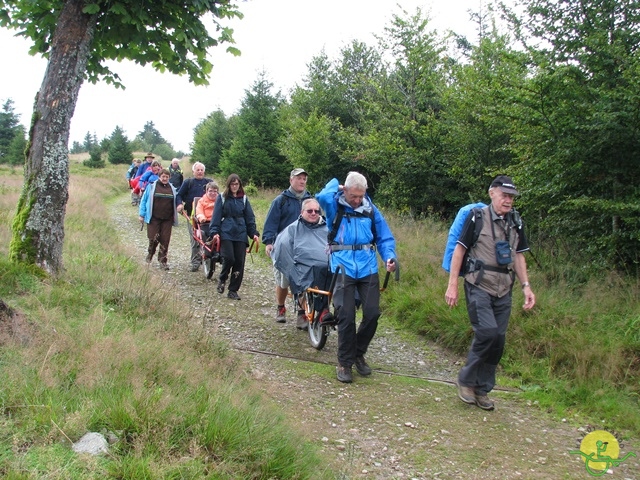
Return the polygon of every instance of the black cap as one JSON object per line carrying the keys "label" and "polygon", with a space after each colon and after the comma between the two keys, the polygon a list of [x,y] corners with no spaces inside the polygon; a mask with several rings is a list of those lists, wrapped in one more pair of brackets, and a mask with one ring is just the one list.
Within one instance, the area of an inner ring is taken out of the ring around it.
{"label": "black cap", "polygon": [[499,175],[491,182],[490,188],[498,188],[505,193],[513,195],[519,195],[519,193],[511,177],[504,175]]}

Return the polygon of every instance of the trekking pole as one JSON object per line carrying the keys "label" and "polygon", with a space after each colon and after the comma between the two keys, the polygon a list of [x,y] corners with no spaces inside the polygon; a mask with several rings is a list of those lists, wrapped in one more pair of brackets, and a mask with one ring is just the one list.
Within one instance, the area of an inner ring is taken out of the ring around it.
{"label": "trekking pole", "polygon": [[531,249],[528,251],[538,267],[541,269],[543,268],[533,253]]}
{"label": "trekking pole", "polygon": [[[386,290],[390,278],[391,272],[387,270],[385,277],[383,284],[384,285],[380,288],[380,292],[382,292]],[[396,263],[395,276],[395,281],[399,281],[400,270],[400,266],[397,260],[393,258],[392,263]]]}
{"label": "trekking pole", "polygon": [[251,243],[249,247],[246,251],[246,253],[249,253],[252,262],[253,264],[253,258],[251,254],[255,245],[255,252],[257,253],[259,250],[259,241],[255,241],[257,240],[254,238]]}
{"label": "trekking pole", "polygon": [[389,280],[391,272],[387,271],[384,280],[383,285],[380,289],[380,293],[381,292],[385,291],[388,285]]}

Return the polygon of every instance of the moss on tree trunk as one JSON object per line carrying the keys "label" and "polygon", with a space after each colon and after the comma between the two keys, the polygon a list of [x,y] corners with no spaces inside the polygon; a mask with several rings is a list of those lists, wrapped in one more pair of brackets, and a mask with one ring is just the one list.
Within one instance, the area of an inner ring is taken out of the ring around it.
{"label": "moss on tree trunk", "polygon": [[69,130],[79,91],[83,81],[95,29],[96,17],[82,13],[85,4],[84,0],[67,0],[61,12],[52,41],[48,65],[40,90],[36,97],[25,164],[24,185],[12,228],[13,234],[10,249],[10,258],[14,261],[21,261],[35,264],[51,274],[58,274],[62,268],[62,252],[64,236],[64,220],[68,196],[69,174],[68,146]]}

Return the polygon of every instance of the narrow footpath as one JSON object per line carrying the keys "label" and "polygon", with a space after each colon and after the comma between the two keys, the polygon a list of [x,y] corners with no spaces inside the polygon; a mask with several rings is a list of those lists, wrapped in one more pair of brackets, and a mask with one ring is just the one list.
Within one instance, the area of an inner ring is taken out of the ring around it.
{"label": "narrow footpath", "polygon": [[[202,272],[189,272],[189,240],[185,219],[174,229],[169,250],[169,271],[159,270],[156,259],[149,267],[169,289],[177,293],[192,313],[193,327],[225,341],[245,360],[249,372],[264,395],[280,405],[293,426],[298,429],[326,455],[327,463],[345,479],[591,479],[580,456],[569,452],[577,450],[587,430],[577,419],[554,420],[536,406],[526,403],[517,392],[498,391],[491,395],[496,401],[496,411],[489,412],[461,403],[452,382],[465,359],[453,356],[442,349],[419,338],[397,331],[384,321],[384,313],[366,359],[374,370],[370,378],[359,377],[354,370],[354,384],[344,385],[335,379],[337,333],[332,332],[323,351],[318,351],[310,345],[307,333],[295,329],[295,315],[288,304],[288,323],[276,324],[271,264],[262,252],[248,256],[239,301],[230,300],[215,291],[215,280],[207,280]],[[146,231],[140,231],[136,208],[130,205],[128,197],[123,196],[111,205],[111,216],[123,244],[129,246],[131,256],[144,265],[147,244]],[[640,441],[625,441],[625,452],[638,452],[637,456],[610,470],[607,479],[640,479]]]}

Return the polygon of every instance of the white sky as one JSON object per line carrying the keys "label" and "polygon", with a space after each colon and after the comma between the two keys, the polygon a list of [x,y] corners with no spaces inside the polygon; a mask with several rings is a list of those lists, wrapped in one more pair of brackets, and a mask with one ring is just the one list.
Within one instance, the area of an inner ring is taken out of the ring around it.
{"label": "white sky", "polygon": [[[71,124],[70,144],[74,141],[82,142],[87,131],[96,134],[98,140],[110,135],[116,126],[122,127],[131,141],[147,121],[153,121],[159,132],[178,150],[189,152],[195,126],[210,113],[219,108],[228,116],[239,110],[241,101],[262,70],[267,71],[267,77],[274,85],[274,94],[278,89],[287,96],[293,85],[301,83],[310,60],[324,49],[331,59],[337,58],[340,50],[355,39],[374,45],[373,33],[381,34],[394,13],[401,14],[400,7],[412,15],[418,6],[432,17],[431,28],[443,34],[448,28],[474,39],[475,28],[469,19],[468,9],[476,11],[488,0],[397,0],[250,0],[239,3],[245,19],[233,21],[230,25],[235,30],[234,37],[242,55],[235,57],[225,52],[225,47],[214,48],[210,53],[214,66],[209,87],[194,86],[184,77],[157,73],[150,66],[142,67],[127,61],[111,67],[121,76],[126,91],[106,84],[83,84]],[[13,36],[14,32],[0,27],[0,65],[4,66],[0,79],[0,102],[11,98],[22,123],[27,126],[30,120],[34,97],[41,84],[46,66],[45,60],[28,55],[29,42]]]}

